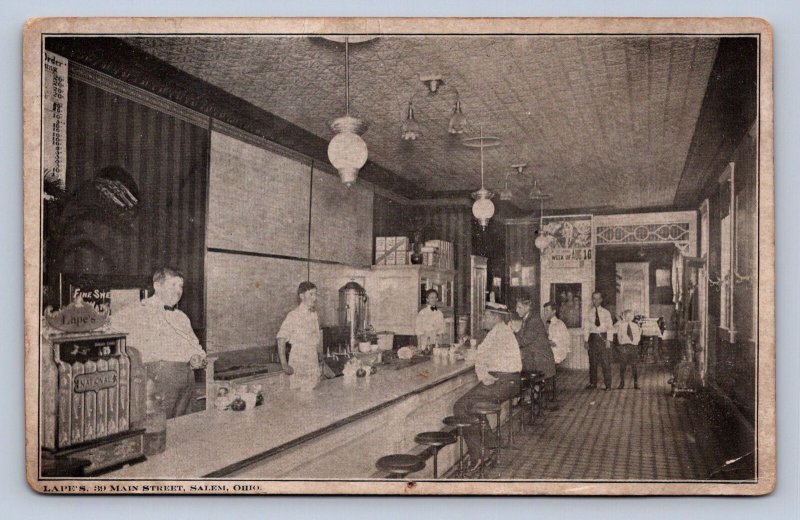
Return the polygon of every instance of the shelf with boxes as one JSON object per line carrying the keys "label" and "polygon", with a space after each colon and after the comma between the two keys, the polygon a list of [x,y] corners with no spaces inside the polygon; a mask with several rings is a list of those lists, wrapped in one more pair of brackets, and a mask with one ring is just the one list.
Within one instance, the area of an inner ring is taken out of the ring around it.
{"label": "shelf with boxes", "polygon": [[[415,252],[414,246],[406,236],[380,236],[375,238],[375,260],[374,265],[409,265],[413,263],[411,255]],[[454,269],[454,249],[452,243],[444,240],[428,240],[424,244],[420,244],[417,251],[421,256],[419,264],[449,270]]]}
{"label": "shelf with boxes", "polygon": [[380,236],[375,238],[375,265],[406,265],[410,264],[410,257],[411,251],[408,237],[402,236]]}

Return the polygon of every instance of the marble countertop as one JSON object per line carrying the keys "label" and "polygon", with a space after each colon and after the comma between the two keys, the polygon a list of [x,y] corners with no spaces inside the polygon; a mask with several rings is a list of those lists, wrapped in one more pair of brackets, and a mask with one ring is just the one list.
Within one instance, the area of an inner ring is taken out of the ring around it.
{"label": "marble countertop", "polygon": [[335,428],[366,416],[386,406],[418,393],[472,370],[473,362],[459,361],[449,364],[438,364],[428,361],[400,370],[382,370],[366,379],[359,379],[349,386],[342,377],[322,381],[309,399],[302,399],[288,389],[288,377],[275,390],[265,390],[265,403],[257,408],[240,412],[212,409],[176,418],[167,422],[167,448],[165,452],[149,457],[146,461],[106,474],[107,478],[142,479],[166,479],[175,480],[205,477],[221,477],[239,467],[250,459],[260,459],[301,444]]}

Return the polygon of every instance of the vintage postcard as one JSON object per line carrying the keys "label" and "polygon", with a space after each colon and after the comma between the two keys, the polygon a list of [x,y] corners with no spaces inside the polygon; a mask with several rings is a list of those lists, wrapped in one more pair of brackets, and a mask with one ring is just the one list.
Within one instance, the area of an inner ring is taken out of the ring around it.
{"label": "vintage postcard", "polygon": [[759,495],[770,493],[776,484],[772,40],[769,23],[759,19],[39,18],[24,28],[24,164],[26,444],[27,480],[38,492],[72,494],[146,494]]}

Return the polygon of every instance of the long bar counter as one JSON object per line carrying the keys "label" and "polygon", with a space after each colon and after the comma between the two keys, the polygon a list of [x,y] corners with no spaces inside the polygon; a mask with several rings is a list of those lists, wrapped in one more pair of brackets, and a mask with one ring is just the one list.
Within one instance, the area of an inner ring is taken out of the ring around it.
{"label": "long bar counter", "polygon": [[[265,403],[252,410],[238,411],[209,409],[167,421],[167,447],[165,452],[108,474],[109,478],[174,480],[204,478],[280,479],[307,478],[359,479],[374,476],[376,459],[386,454],[411,452],[414,448],[413,437],[418,432],[442,429],[442,419],[451,413],[453,403],[477,382],[472,362],[459,361],[445,365],[428,361],[400,370],[382,370],[366,379],[358,379],[352,384],[346,384],[343,377],[322,381],[306,401],[289,391],[287,377],[273,374],[264,389]],[[422,478],[429,471],[419,472]]]}

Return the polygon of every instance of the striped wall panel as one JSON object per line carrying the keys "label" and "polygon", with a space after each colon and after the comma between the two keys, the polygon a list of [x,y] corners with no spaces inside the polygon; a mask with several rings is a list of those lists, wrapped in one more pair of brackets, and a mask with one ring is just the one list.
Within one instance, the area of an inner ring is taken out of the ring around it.
{"label": "striped wall panel", "polygon": [[115,286],[144,287],[149,285],[153,270],[164,265],[175,266],[186,274],[184,294],[180,306],[189,316],[195,329],[205,327],[203,273],[209,135],[206,129],[71,77],[69,83],[69,100],[67,124],[67,192],[74,195],[83,183],[91,180],[100,169],[109,166],[121,166],[135,179],[140,193],[140,210],[137,218],[129,228],[114,226],[102,221],[85,222],[80,230],[100,247],[101,251],[70,251],[62,258],[58,267],[68,275]]}

